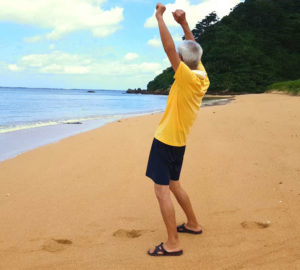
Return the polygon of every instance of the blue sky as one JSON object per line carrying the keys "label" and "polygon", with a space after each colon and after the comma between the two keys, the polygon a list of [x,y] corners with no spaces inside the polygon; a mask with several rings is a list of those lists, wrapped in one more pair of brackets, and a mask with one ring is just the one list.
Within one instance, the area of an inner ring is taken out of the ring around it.
{"label": "blue sky", "polygon": [[[48,87],[63,88],[110,89],[145,88],[148,82],[163,70],[168,67],[169,63],[163,51],[159,37],[156,21],[153,15],[156,2],[145,0],[115,0],[111,1],[99,0],[1,0],[0,20],[0,86]],[[211,11],[216,11],[219,17],[227,15],[232,7],[242,1],[239,0],[169,0],[160,2],[166,5],[165,20],[176,43],[181,41],[182,31],[172,18],[171,12],[178,8],[185,10],[191,29]]]}

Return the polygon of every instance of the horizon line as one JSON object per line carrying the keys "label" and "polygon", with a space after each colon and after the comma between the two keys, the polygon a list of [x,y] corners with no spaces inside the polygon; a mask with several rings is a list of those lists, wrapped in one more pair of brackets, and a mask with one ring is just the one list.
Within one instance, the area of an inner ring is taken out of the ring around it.
{"label": "horizon line", "polygon": [[45,89],[62,90],[84,90],[101,91],[125,91],[127,90],[117,89],[101,89],[85,88],[62,88],[46,87],[32,87],[16,86],[0,86],[0,88],[13,88],[30,89]]}

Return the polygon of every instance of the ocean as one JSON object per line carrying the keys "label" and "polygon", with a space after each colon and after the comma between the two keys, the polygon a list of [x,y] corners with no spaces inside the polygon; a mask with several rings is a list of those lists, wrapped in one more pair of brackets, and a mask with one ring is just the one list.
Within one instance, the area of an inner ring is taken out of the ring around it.
{"label": "ocean", "polygon": [[[167,96],[155,95],[128,94],[124,91],[114,90],[60,89],[18,88],[10,88],[0,87],[0,161],[14,157],[21,153],[49,143],[52,143],[64,138],[70,136],[102,126],[107,123],[134,116],[164,111],[167,99]],[[208,105],[213,100],[203,100],[203,106]]]}
{"label": "ocean", "polygon": [[78,122],[95,119],[107,119],[111,118],[115,119],[125,114],[141,114],[162,111],[165,105],[167,96],[151,96],[127,94],[123,91],[95,90],[91,93],[86,90],[46,89],[14,88],[0,88],[0,133],[4,133],[18,130],[44,126],[63,124],[69,122]]}

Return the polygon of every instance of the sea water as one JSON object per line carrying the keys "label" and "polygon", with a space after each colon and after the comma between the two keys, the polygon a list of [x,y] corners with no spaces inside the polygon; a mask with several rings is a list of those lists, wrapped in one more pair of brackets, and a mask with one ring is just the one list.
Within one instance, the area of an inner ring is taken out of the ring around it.
{"label": "sea water", "polygon": [[0,88],[0,133],[4,133],[24,129],[43,126],[56,125],[69,122],[78,122],[87,120],[98,119],[118,118],[119,115],[128,114],[140,114],[163,110],[166,100],[166,96],[134,95],[127,94],[123,91],[93,90],[92,94],[88,90],[44,89],[16,88]]}
{"label": "sea water", "polygon": [[[124,91],[112,90],[61,89],[17,88],[8,88],[0,87],[0,161],[13,157],[21,153],[43,145],[57,141],[61,139],[78,133],[96,128],[113,121],[134,116],[158,112],[162,112],[166,106],[167,96],[155,95],[128,94]],[[209,105],[209,101],[204,100],[203,105]]]}

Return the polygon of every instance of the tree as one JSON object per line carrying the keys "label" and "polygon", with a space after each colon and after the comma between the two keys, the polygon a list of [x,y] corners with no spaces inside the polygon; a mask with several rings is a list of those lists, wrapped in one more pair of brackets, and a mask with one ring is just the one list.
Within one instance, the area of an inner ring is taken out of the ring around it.
{"label": "tree", "polygon": [[194,36],[196,41],[198,41],[200,37],[208,28],[208,27],[212,25],[218,21],[219,21],[219,19],[215,11],[213,11],[208,15],[200,22],[197,23],[195,27],[196,28],[192,30],[192,32]]}
{"label": "tree", "polygon": [[[192,31],[195,36],[196,41],[201,44],[204,52],[202,60],[211,82],[208,93],[227,91],[234,93],[247,92],[264,92],[267,86],[275,82],[300,79],[300,5],[300,0],[245,0],[245,2],[237,5],[228,16],[226,16],[219,20],[216,13],[212,12],[201,21],[196,26]],[[169,68],[159,75],[148,85],[152,90],[157,89],[165,89],[169,88],[173,81],[173,76],[172,69]]]}

